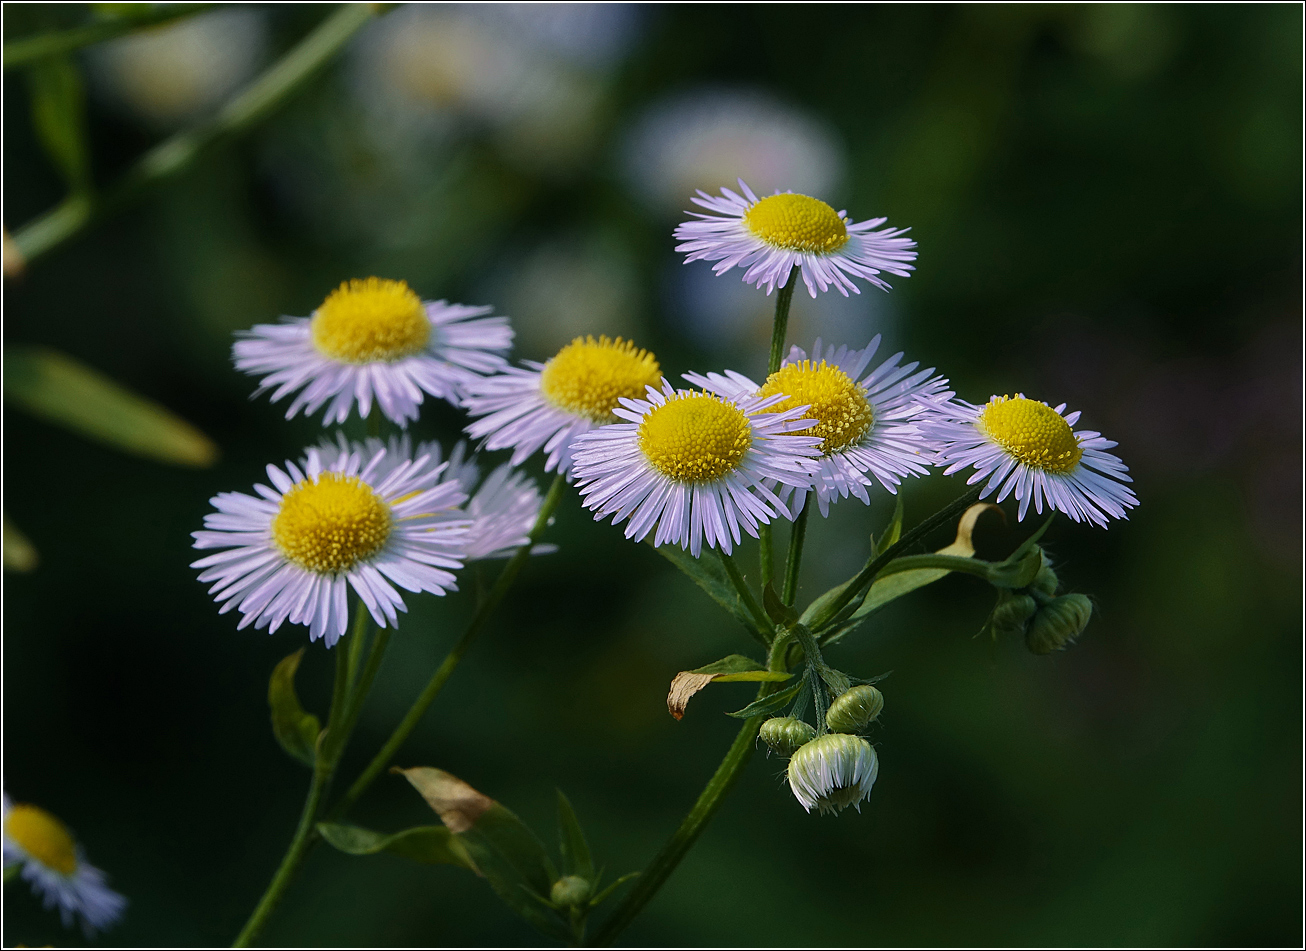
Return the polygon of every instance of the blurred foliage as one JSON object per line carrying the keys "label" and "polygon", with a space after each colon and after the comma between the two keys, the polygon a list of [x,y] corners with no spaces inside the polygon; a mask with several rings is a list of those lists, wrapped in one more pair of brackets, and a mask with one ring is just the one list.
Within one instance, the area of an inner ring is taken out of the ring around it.
{"label": "blurred foliage", "polygon": [[[190,169],[5,284],[5,347],[54,347],[193,422],[225,450],[208,472],[158,468],[6,409],[5,509],[42,554],[38,568],[5,584],[5,789],[60,814],[132,904],[113,944],[213,944],[229,942],[262,890],[294,826],[305,779],[268,730],[266,677],[304,633],[236,631],[195,582],[189,541],[215,491],[244,487],[321,435],[316,420],[284,421],[229,365],[231,332],[285,314],[307,314],[344,277],[403,276],[426,297],[514,305],[524,357],[540,358],[591,320],[618,319],[669,371],[760,368],[765,347],[749,339],[712,353],[681,332],[670,218],[636,200],[620,162],[622,137],[661,98],[720,86],[762,89],[827,124],[842,138],[847,172],[833,203],[914,227],[920,269],[886,297],[794,303],[794,327],[815,334],[828,306],[952,377],[963,398],[1017,391],[1084,410],[1084,424],[1118,440],[1143,504],[1105,533],[1056,521],[1043,540],[1066,587],[1097,598],[1095,620],[1072,651],[1034,658],[1015,640],[974,639],[993,603],[986,585],[955,574],[887,607],[830,653],[832,664],[884,672],[879,783],[860,815],[808,818],[780,785],[779,765],[758,754],[708,833],[623,940],[636,944],[1109,944],[1295,945],[1301,941],[1301,8],[1292,6],[666,6],[640,10],[625,57],[566,73],[589,98],[577,151],[543,140],[531,114],[381,121],[364,94],[369,34],[265,125],[200,157]],[[692,802],[729,742],[749,686],[706,690],[679,723],[665,713],[671,676],[749,646],[747,634],[655,553],[590,520],[570,497],[551,535],[561,551],[536,560],[411,741],[401,761],[441,766],[546,828],[558,785],[571,794],[594,849],[617,869],[642,867]],[[280,944],[530,944],[540,940],[465,869],[317,850],[263,939]],[[346,762],[347,775],[366,762],[466,622],[467,601],[419,599],[403,622]],[[5,85],[5,225],[11,232],[64,198],[65,175],[43,151],[25,81]],[[110,182],[164,135],[104,91],[107,74],[90,54],[73,60],[86,78],[90,179]],[[810,526],[805,599],[855,570],[893,506],[882,496],[869,509],[849,501]],[[387,776],[350,817],[368,829],[407,829],[431,818],[401,779]],[[23,890],[6,893],[4,941],[38,945],[70,938]],[[86,22],[85,7],[6,5],[5,42]],[[271,54],[285,52],[330,12],[303,5],[262,10]],[[310,645],[297,679],[307,709],[325,709],[332,658]],[[936,476],[904,489],[907,526],[955,496],[959,483]],[[1035,526],[981,522],[973,538],[980,558],[1002,560]],[[460,414],[428,403],[418,434],[454,439]]]}

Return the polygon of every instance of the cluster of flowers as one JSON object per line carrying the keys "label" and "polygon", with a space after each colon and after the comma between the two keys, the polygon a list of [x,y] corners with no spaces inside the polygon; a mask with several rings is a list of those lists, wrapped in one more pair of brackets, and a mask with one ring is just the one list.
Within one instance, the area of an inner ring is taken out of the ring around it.
{"label": "cluster of flowers", "polygon": [[[968,482],[987,480],[983,495],[1016,496],[1020,518],[1048,507],[1102,526],[1137,503],[1124,466],[1098,432],[1072,430],[1079,415],[1018,395],[995,397],[982,407],[954,399],[945,378],[896,354],[870,369],[880,337],[861,349],[815,345],[810,353],[793,346],[784,363],[761,384],[736,372],[686,373],[690,389],[673,387],[652,354],[621,338],[577,338],[544,363],[507,364],[513,331],[491,308],[422,301],[404,282],[371,278],[342,285],[310,316],[254,328],[233,346],[236,368],[259,377],[274,401],[293,394],[286,417],[326,407],[327,424],[373,410],[406,427],[427,394],[463,406],[474,418],[466,432],[489,450],[512,449],[512,458],[473,493],[478,471],[461,446],[447,463],[435,444],[329,442],[308,450],[301,462],[268,467],[270,486],[217,496],[195,547],[226,549],[194,563],[225,611],[237,608],[246,624],[275,631],[285,621],[306,625],[330,646],[346,632],[346,588],[352,586],[379,625],[393,624],[405,605],[394,587],[440,594],[455,589],[453,573],[469,558],[488,557],[524,543],[541,499],[534,484],[511,469],[542,449],[547,468],[573,480],[594,516],[626,523],[627,538],[679,545],[698,557],[704,544],[727,551],[776,517],[796,518],[811,491],[821,512],[850,495],[866,503],[875,484],[893,493],[904,477],[974,467]],[[714,260],[717,273],[743,266],[745,280],[771,292],[799,274],[812,296],[830,288],[859,293],[854,277],[888,288],[880,273],[909,274],[915,244],[879,219],[856,223],[818,199],[785,192],[759,199],[741,180],[741,191],[693,199],[708,211],[676,229],[687,261]]]}

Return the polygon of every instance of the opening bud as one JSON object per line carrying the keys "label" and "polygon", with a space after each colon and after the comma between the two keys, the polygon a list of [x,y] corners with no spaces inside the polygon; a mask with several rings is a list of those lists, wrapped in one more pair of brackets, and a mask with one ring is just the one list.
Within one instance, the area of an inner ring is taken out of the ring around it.
{"label": "opening bud", "polygon": [[793,754],[787,770],[787,777],[794,795],[807,812],[817,809],[823,814],[840,811],[849,806],[856,806],[869,795],[878,775],[878,759],[874,750],[865,739],[847,734],[834,733],[821,736],[804,745]]}
{"label": "opening bud", "polygon": [[995,638],[1009,636],[1018,637],[1024,635],[1029,619],[1035,615],[1038,606],[1034,598],[1028,595],[1000,596],[998,602],[990,615],[988,626]]}
{"label": "opening bud", "polygon": [[574,875],[567,875],[557,880],[552,886],[550,897],[553,904],[558,907],[569,908],[576,908],[582,906],[589,900],[592,887],[591,883],[582,877]]}
{"label": "opening bud", "polygon": [[1026,644],[1030,651],[1040,655],[1065,648],[1084,630],[1091,616],[1092,604],[1089,598],[1081,594],[1068,594],[1048,601],[1038,609],[1026,635]]}
{"label": "opening bud", "polygon": [[783,756],[790,756],[798,749],[815,738],[816,734],[815,728],[803,720],[792,717],[774,717],[765,721],[760,728],[760,737],[773,751]]}
{"label": "opening bud", "polygon": [[827,724],[832,732],[851,734],[861,732],[878,717],[883,708],[884,702],[882,693],[872,685],[859,685],[851,688],[834,699],[827,713]]}

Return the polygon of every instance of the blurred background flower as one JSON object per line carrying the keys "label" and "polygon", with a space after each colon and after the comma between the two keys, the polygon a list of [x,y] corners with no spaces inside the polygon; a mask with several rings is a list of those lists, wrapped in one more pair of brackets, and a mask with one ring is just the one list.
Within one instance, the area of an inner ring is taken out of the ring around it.
{"label": "blurred background flower", "polygon": [[[41,553],[38,567],[5,583],[5,767],[25,776],[20,794],[69,817],[134,905],[113,939],[126,944],[227,943],[266,883],[301,805],[303,777],[268,732],[265,679],[297,635],[258,636],[215,614],[189,568],[188,542],[215,490],[248,484],[322,435],[317,421],[284,421],[229,364],[231,331],[310,311],[342,280],[376,273],[405,279],[422,298],[486,302],[514,318],[519,356],[542,359],[580,332],[629,334],[656,353],[667,375],[732,367],[760,376],[773,300],[673,253],[672,229],[695,187],[792,188],[913,229],[919,269],[890,293],[794,298],[790,339],[899,349],[946,374],[969,401],[1017,391],[1084,409],[1081,425],[1117,438],[1143,504],[1105,533],[1056,522],[1047,540],[1066,589],[1094,594],[1100,608],[1073,650],[1046,657],[973,638],[993,598],[963,577],[885,613],[829,659],[838,666],[894,674],[874,743],[889,763],[860,814],[809,818],[782,787],[775,762],[758,755],[691,857],[625,937],[632,944],[922,944],[1297,945],[1301,926],[1301,8],[1289,6],[808,6],[799,25],[786,7],[560,5],[399,7],[358,38],[336,64],[246,139],[220,147],[145,202],[32,265],[5,289],[5,345],[55,347],[191,421],[223,449],[214,470],[174,470],[113,452],[5,406],[5,512]],[[571,494],[548,537],[560,551],[528,565],[513,596],[408,746],[412,759],[448,769],[543,828],[563,786],[611,867],[640,867],[684,813],[728,744],[745,691],[725,686],[674,722],[663,703],[670,677],[746,644],[670,566],[585,513]],[[264,937],[271,944],[528,944],[538,939],[462,870],[318,853]],[[359,726],[357,757],[377,747],[464,624],[465,600],[413,605]],[[63,198],[63,186],[34,138],[25,82],[4,84],[5,222],[11,232]],[[858,566],[893,505],[883,494],[809,527],[810,597]],[[92,95],[88,125],[97,180],[108,180],[176,120],[151,117]],[[274,60],[329,12],[313,5],[241,8],[243,76]],[[429,822],[398,780],[378,783],[357,814],[372,829]],[[36,946],[66,938],[35,901],[6,901],[4,940]],[[6,40],[44,28],[37,16],[90,17],[79,5],[5,5]],[[326,708],[331,658],[310,650],[298,675],[306,707]],[[957,483],[931,476],[904,493],[909,522],[951,497]],[[415,438],[455,439],[466,417],[434,404],[415,426]],[[981,556],[1006,555],[1025,534],[1014,522],[976,533]],[[175,98],[166,70],[144,101]],[[220,56],[217,38],[175,69]]]}

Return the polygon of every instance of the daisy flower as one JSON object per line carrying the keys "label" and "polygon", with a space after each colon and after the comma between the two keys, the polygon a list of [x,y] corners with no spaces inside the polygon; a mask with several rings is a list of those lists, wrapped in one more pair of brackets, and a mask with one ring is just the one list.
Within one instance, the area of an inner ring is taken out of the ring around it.
{"label": "daisy flower", "polygon": [[568,474],[572,467],[572,446],[578,436],[600,426],[618,422],[620,400],[641,398],[647,387],[664,383],[658,362],[651,353],[624,339],[589,336],[575,339],[544,364],[523,360],[526,369],[508,368],[499,374],[468,383],[463,405],[476,420],[465,429],[472,438],[484,438],[486,450],[513,449],[511,464],[518,465],[542,447],[547,455],[545,470]]}
{"label": "daisy flower", "polygon": [[1108,517],[1126,518],[1126,510],[1139,504],[1136,495],[1125,483],[1132,482],[1121,459],[1105,450],[1118,445],[1093,431],[1071,431],[1081,413],[1063,414],[1065,403],[1054,407],[1019,395],[994,397],[982,407],[960,401],[940,402],[921,428],[939,445],[937,465],[946,466],[945,475],[972,465],[975,469],[967,484],[989,479],[980,497],[997,492],[998,503],[1012,494],[1020,501],[1018,519],[1023,519],[1032,501],[1036,513],[1042,514],[1045,502],[1050,509],[1063,512],[1077,522],[1090,521],[1105,528]]}
{"label": "daisy flower", "polygon": [[461,568],[468,522],[458,507],[467,497],[458,481],[440,481],[445,467],[424,454],[413,458],[382,448],[350,447],[350,451],[326,453],[315,447],[300,464],[266,467],[273,488],[255,484],[256,496],[238,492],[221,493],[210,501],[218,511],[205,516],[205,530],[192,533],[196,549],[229,549],[194,562],[201,582],[214,582],[209,594],[222,604],[220,614],[237,607],[243,617],[238,627],[268,627],[271,634],[285,621],[309,626],[310,641],[324,636],[328,649],[345,634],[348,623],[347,590],[352,587],[379,626],[394,626],[405,605],[392,583],[413,593],[426,591],[439,595],[456,588],[452,571]]}
{"label": "daisy flower", "polygon": [[595,511],[596,521],[612,514],[614,524],[629,519],[624,536],[640,541],[656,528],[654,544],[677,543],[698,558],[704,542],[729,554],[741,540],[741,527],[756,538],[758,525],[780,515],[791,517],[784,503],[767,485],[767,481],[808,488],[820,442],[818,437],[791,434],[812,425],[804,416],[805,407],[772,412],[784,396],[726,398],[712,393],[676,390],[665,382],[661,391],[649,386],[646,399],[623,399],[615,414],[628,421],[581,434],[574,443],[575,473],[584,505]]}
{"label": "daisy flower", "polygon": [[256,325],[232,346],[236,369],[262,378],[254,396],[271,389],[273,403],[298,390],[286,412],[287,419],[302,411],[309,416],[327,404],[324,424],[344,423],[357,400],[359,416],[368,416],[374,399],[384,414],[401,427],[416,418],[425,394],[457,403],[467,383],[507,366],[503,354],[510,350],[513,334],[506,317],[486,317],[494,308],[421,300],[405,282],[374,278],[344,282],[307,318],[284,318],[280,324]]}
{"label": "daisy flower", "polygon": [[116,923],[126,907],[127,899],[107,886],[104,872],[87,863],[82,849],[66,826],[55,816],[33,805],[12,802],[3,795],[3,863],[6,870],[14,866],[21,866],[20,874],[32,887],[47,909],[57,907],[64,927],[71,927],[74,919],[78,919],[87,937]]}
{"label": "daisy flower", "polygon": [[[542,496],[534,481],[508,462],[498,466],[482,480],[480,466],[468,456],[468,445],[460,440],[454,447],[440,476],[441,483],[455,483],[469,497],[462,514],[471,522],[462,540],[462,559],[467,562],[510,556],[520,546],[527,544],[542,504]],[[385,443],[373,436],[361,443],[347,441],[341,433],[334,443],[325,440],[318,448],[324,465],[328,466],[343,455],[353,452],[369,457],[384,449],[390,461],[414,456],[408,435],[393,436]],[[439,465],[443,455],[441,444],[431,441],[418,444],[414,455],[429,457],[432,465]],[[538,545],[532,551],[538,554],[556,550],[554,546]]]}
{"label": "daisy flower", "polygon": [[687,252],[685,264],[697,260],[717,261],[712,269],[719,275],[737,266],[747,268],[742,281],[759,287],[766,285],[768,294],[787,283],[793,267],[798,266],[812,298],[833,286],[847,298],[848,292],[861,293],[852,278],[861,278],[887,291],[890,286],[878,275],[883,271],[906,278],[914,267],[909,263],[917,258],[915,241],[901,236],[909,229],[878,228],[888,219],[878,218],[856,223],[820,199],[789,192],[775,194],[759,199],[742,179],[737,180],[743,196],[723,187],[719,198],[701,191],[691,200],[713,214],[690,212],[697,220],[680,224],[674,231],[678,251]]}
{"label": "daisy flower", "polygon": [[[813,485],[822,516],[827,516],[830,504],[851,494],[869,504],[868,488],[878,481],[889,493],[895,493],[902,477],[925,475],[932,460],[931,444],[918,430],[917,420],[929,410],[919,400],[950,398],[946,379],[934,375],[934,368],[917,371],[918,362],[901,365],[902,352],[890,357],[871,372],[865,373],[881,341],[878,334],[862,351],[828,345],[823,351],[818,337],[811,355],[794,346],[784,364],[761,385],[738,373],[684,374],[689,383],[732,397],[755,395],[766,397],[782,394],[787,398],[775,405],[778,411],[807,405],[805,415],[817,423],[803,433],[821,439]],[[782,499],[794,490],[790,486],[779,489]],[[801,510],[805,495],[800,493],[795,510]]]}

